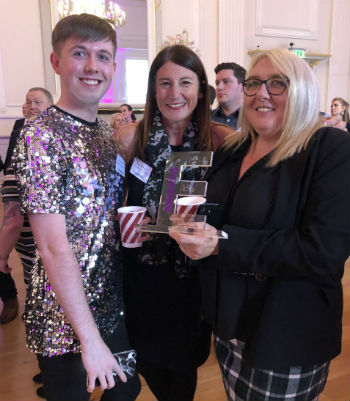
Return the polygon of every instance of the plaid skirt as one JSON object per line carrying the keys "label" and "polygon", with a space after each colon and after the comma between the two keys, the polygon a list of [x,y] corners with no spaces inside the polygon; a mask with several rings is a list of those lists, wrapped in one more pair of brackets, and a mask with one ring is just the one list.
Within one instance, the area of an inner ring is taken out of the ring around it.
{"label": "plaid skirt", "polygon": [[248,365],[246,361],[242,359],[242,354],[244,347],[244,343],[238,340],[224,341],[215,335],[214,341],[216,353],[220,367],[227,396],[229,401],[281,401],[285,400],[292,401],[317,401],[320,394],[323,390],[327,379],[330,362],[305,368],[303,367],[292,367],[284,369],[274,370],[265,370],[253,368]]}

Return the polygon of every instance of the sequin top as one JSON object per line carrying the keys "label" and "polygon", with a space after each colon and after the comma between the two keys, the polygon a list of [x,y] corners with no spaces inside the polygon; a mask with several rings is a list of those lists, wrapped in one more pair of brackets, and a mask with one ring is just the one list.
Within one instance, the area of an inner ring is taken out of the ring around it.
{"label": "sequin top", "polygon": [[[107,123],[98,118],[95,123],[89,123],[72,116],[53,106],[33,122],[24,128],[17,143],[12,160],[16,172],[22,204],[22,213],[46,213],[63,214],[66,220],[67,236],[80,267],[87,300],[102,336],[113,333],[125,311],[122,298],[122,267],[119,261],[119,241],[116,236],[115,218],[117,208],[122,204],[122,190],[123,178],[116,172],[116,148],[110,138],[111,130]],[[67,352],[80,352],[79,341],[58,302],[45,273],[40,257],[37,253],[27,293],[24,316],[28,347],[36,353],[46,356],[61,355]]]}

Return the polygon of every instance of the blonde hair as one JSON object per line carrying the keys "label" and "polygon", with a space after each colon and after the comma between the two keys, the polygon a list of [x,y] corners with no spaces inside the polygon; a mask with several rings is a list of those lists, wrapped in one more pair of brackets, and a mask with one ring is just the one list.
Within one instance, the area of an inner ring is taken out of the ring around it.
{"label": "blonde hair", "polygon": [[[291,52],[286,50],[269,50],[260,53],[252,60],[247,77],[249,77],[251,70],[263,59],[268,59],[281,76],[287,77],[289,81],[287,98],[286,102],[285,113],[280,137],[271,153],[268,165],[273,166],[281,161],[290,157],[306,148],[307,144],[318,128],[322,125],[319,113],[320,107],[320,100],[319,87],[313,72],[306,62]],[[226,139],[223,147],[236,149],[250,136],[253,142],[256,140],[257,134],[245,115],[244,104],[241,110],[238,124],[240,131],[230,135]]]}

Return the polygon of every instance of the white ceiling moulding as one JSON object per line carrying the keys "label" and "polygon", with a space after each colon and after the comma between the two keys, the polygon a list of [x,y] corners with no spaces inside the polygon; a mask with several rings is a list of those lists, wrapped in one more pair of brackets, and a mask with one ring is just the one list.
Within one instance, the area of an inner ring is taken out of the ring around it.
{"label": "white ceiling moulding", "polygon": [[283,37],[316,40],[318,39],[318,27],[319,5],[318,0],[293,0],[293,2],[286,0],[256,0],[256,35],[261,36],[266,36]]}

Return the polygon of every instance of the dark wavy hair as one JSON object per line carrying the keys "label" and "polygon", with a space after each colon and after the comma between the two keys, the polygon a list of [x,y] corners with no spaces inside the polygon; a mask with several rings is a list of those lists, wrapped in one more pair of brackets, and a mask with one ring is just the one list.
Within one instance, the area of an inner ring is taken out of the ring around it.
{"label": "dark wavy hair", "polygon": [[202,96],[198,99],[198,103],[193,113],[192,119],[198,123],[201,148],[212,149],[212,145],[209,126],[210,116],[209,89],[207,77],[203,64],[197,54],[187,47],[183,45],[173,45],[164,48],[157,54],[150,68],[144,116],[138,125],[137,138],[135,152],[139,157],[143,155],[147,142],[147,138],[151,128],[156,112],[158,109],[156,98],[156,76],[159,69],[167,62],[172,62],[176,64],[192,71],[197,75],[199,83],[199,91]]}

